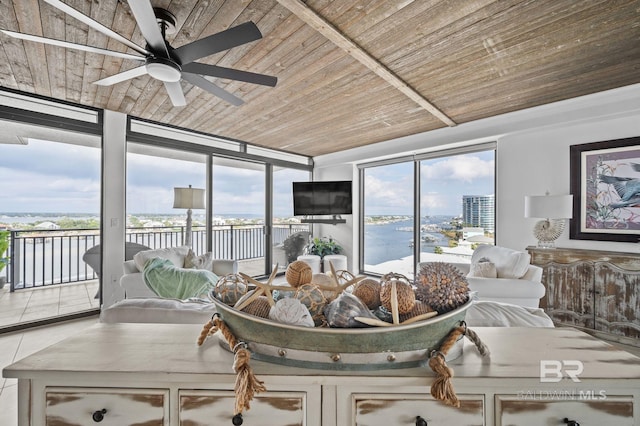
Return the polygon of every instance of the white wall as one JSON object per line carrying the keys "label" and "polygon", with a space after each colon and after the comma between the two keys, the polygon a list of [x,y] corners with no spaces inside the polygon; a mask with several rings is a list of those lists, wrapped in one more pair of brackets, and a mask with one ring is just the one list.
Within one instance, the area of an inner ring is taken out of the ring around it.
{"label": "white wall", "polygon": [[358,193],[357,174],[357,170],[350,164],[340,164],[335,167],[318,169],[314,171],[313,180],[317,181],[340,180],[353,180],[353,208],[352,215],[343,215],[342,218],[346,220],[346,223],[333,225],[327,224],[313,224],[313,233],[314,237],[332,237],[341,245],[348,259],[347,266],[349,271],[353,271],[357,270],[358,264],[358,250],[359,245],[357,240],[358,234],[354,226],[357,226],[357,220],[359,213],[357,200],[359,199]]}
{"label": "white wall", "polygon": [[[497,178],[497,239],[500,245],[520,249],[538,243],[532,234],[532,229],[537,219],[524,218],[524,195],[544,195],[547,190],[553,195],[570,194],[569,151],[571,145],[610,140],[636,136],[640,136],[640,113],[629,117],[611,119],[605,118],[588,122],[550,128],[502,137],[498,141]],[[640,245],[635,243],[627,243],[586,240],[573,240],[569,238],[569,225],[568,221],[564,232],[556,242],[556,246],[563,247],[594,249],[612,251],[635,252],[640,251]]]}
{"label": "white wall", "polygon": [[[342,179],[351,174],[357,187],[356,165],[365,162],[440,150],[446,148],[471,145],[488,141],[497,141],[496,175],[496,214],[497,218],[496,241],[498,245],[520,250],[537,243],[532,233],[536,219],[524,218],[524,195],[544,195],[547,190],[553,195],[570,194],[569,145],[640,136],[640,84],[626,87],[505,115],[442,129],[314,158],[314,180]],[[569,239],[569,226],[568,221],[564,233],[556,242],[556,246],[628,252],[640,252],[640,244]],[[349,255],[349,265],[357,265],[358,230],[356,210],[349,225],[333,232],[332,236],[340,235],[340,240],[351,241],[353,250]]]}

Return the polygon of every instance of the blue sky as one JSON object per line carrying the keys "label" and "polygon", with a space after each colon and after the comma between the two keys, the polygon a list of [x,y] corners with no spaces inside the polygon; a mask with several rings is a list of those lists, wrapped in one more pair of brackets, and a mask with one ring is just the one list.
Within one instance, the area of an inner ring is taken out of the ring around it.
{"label": "blue sky", "polygon": [[[462,195],[494,195],[494,150],[473,153],[425,160],[421,161],[421,215],[461,215]],[[413,203],[413,162],[408,162],[366,169],[365,177],[365,215],[412,215]]]}
{"label": "blue sky", "polygon": [[[28,145],[0,144],[0,182],[5,182],[0,191],[0,212],[19,212],[98,213],[100,188],[100,151],[95,148],[36,140],[30,140]],[[494,193],[494,151],[483,152],[426,160],[421,162],[422,186],[422,202],[421,211],[423,215],[456,215],[461,213],[461,195],[486,195]],[[134,154],[127,157],[127,209],[129,213],[181,214],[173,208],[173,186],[205,187],[205,164]],[[369,215],[397,214],[411,215],[413,198],[413,163],[403,163],[366,169],[366,182],[365,213]],[[216,166],[214,170],[214,214],[262,214],[264,209],[264,187],[262,170]],[[291,216],[291,180],[307,180],[305,172],[287,170],[276,174],[274,179],[275,209],[274,216]]]}

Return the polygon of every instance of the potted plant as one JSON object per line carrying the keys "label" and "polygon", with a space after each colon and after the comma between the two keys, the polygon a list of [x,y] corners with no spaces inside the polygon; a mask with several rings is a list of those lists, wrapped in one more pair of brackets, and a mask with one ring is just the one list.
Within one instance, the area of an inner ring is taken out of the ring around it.
{"label": "potted plant", "polygon": [[6,230],[0,230],[0,289],[3,288],[6,282],[6,278],[3,274],[3,270],[4,270],[9,261],[9,257],[4,255],[8,249],[9,245],[10,231]]}
{"label": "potted plant", "polygon": [[305,247],[305,254],[316,255],[320,256],[322,260],[325,255],[338,254],[342,251],[342,247],[334,240],[330,236],[329,238],[323,237],[313,238]]}

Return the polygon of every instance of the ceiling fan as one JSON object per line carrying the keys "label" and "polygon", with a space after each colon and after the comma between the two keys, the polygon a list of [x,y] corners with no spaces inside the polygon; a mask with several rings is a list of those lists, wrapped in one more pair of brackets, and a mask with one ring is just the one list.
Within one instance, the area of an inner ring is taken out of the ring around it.
{"label": "ceiling fan", "polygon": [[277,77],[197,62],[198,59],[262,38],[262,34],[253,22],[247,22],[176,48],[171,47],[164,37],[175,30],[175,17],[166,10],[152,7],[150,0],[130,0],[128,3],[140,30],[147,44],[144,48],[123,37],[119,34],[59,0],[43,0],[51,5],[102,33],[126,45],[139,54],[130,54],[43,37],[5,30],[1,31],[12,37],[128,59],[144,63],[140,66],[99,80],[93,84],[108,86],[147,74],[156,79],[162,81],[174,106],[185,106],[186,102],[180,82],[181,78],[236,106],[244,103],[241,99],[208,80],[204,76],[223,78],[274,87],[277,82]]}

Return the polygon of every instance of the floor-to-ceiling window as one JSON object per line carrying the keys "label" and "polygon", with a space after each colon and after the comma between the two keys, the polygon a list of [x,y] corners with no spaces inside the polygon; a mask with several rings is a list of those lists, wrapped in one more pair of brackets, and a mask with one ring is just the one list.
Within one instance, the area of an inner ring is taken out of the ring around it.
{"label": "floor-to-ceiling window", "polygon": [[284,271],[290,262],[297,260],[297,256],[303,254],[304,247],[308,242],[310,234],[310,224],[301,224],[299,219],[293,216],[293,182],[304,182],[310,180],[310,171],[279,167],[273,167],[273,210],[272,233],[272,266],[278,265],[279,271]]}
{"label": "floor-to-ceiling window", "polygon": [[[185,188],[206,189],[207,163],[207,155],[134,143],[127,143],[127,171],[126,188],[127,240],[153,248],[178,246],[186,243],[187,208],[174,208],[174,188]],[[201,254],[207,251],[206,219],[206,209],[192,209],[192,219],[191,246],[196,254]]]}
{"label": "floor-to-ceiling window", "polygon": [[423,261],[468,261],[477,244],[493,244],[495,240],[495,148],[493,143],[474,148],[426,154],[408,159],[361,166],[361,189],[363,196],[362,220],[363,224],[361,269],[365,272],[381,274],[391,272],[400,273],[410,278],[415,274],[416,257]]}
{"label": "floor-to-ceiling window", "polygon": [[265,273],[265,214],[266,192],[265,165],[261,163],[217,157],[213,157],[213,162],[211,183],[213,200],[212,206],[213,226],[213,252],[219,257],[238,260],[238,270],[250,276],[261,275]]}
{"label": "floor-to-ceiling window", "polygon": [[363,246],[364,272],[383,273],[392,272],[408,274],[413,272],[413,255],[414,197],[414,164],[410,161],[368,167],[363,170],[363,189],[364,205],[362,210],[364,226]]}
{"label": "floor-to-ceiling window", "polygon": [[99,136],[32,125],[3,121],[0,139],[0,180],[3,184],[0,196],[0,237],[8,239],[10,246],[6,253],[0,253],[1,263],[0,274],[3,284],[0,289],[0,329],[8,329],[97,311],[100,303],[98,271],[89,266],[82,258],[88,250],[100,243],[100,208],[101,140]]}
{"label": "floor-to-ceiling window", "polygon": [[437,260],[459,262],[469,260],[473,251],[478,244],[494,244],[495,218],[495,151],[491,149],[476,152],[442,155],[420,161],[420,261]]}

